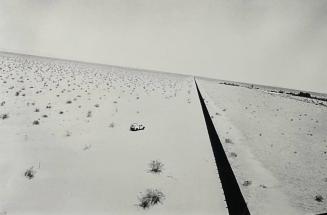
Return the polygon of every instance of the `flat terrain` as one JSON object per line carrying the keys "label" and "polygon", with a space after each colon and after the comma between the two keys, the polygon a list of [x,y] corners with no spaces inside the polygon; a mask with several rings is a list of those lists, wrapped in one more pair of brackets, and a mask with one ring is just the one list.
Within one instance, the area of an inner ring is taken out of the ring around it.
{"label": "flat terrain", "polygon": [[[0,144],[0,214],[145,214],[228,214],[201,108],[194,85],[193,77],[155,73],[123,68],[88,64],[27,56],[0,54],[0,131],[1,135]],[[131,123],[139,123],[145,126],[144,130],[130,131]]]}
{"label": "flat terrain", "polygon": [[[322,96],[320,100],[298,96],[290,95],[289,92],[296,92],[292,90],[280,89],[221,81],[198,78],[197,82],[204,97],[211,116],[229,159],[243,194],[248,204],[251,214],[314,214],[327,213],[327,103]],[[311,93],[312,97],[316,95]]]}
{"label": "flat terrain", "polygon": [[[134,69],[4,53],[0,53],[0,215],[23,214],[197,214],[228,214],[224,195],[199,98],[195,86],[194,77]],[[251,214],[315,214],[327,212],[327,95],[306,92],[201,78],[196,78],[201,93]],[[130,126],[134,123],[138,127],[144,130],[131,131]]]}

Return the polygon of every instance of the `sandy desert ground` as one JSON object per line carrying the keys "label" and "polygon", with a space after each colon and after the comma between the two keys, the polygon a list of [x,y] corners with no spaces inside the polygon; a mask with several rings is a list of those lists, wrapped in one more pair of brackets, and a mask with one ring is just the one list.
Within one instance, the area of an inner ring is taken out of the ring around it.
{"label": "sandy desert ground", "polygon": [[[26,56],[2,54],[0,58],[0,92],[1,98],[0,115],[0,169],[2,174],[0,178],[0,211],[4,214],[162,214],[227,214],[226,206],[201,109],[194,86],[193,77],[153,73],[115,67],[87,64]],[[131,123],[140,123],[145,126],[144,130],[130,131]]]}
{"label": "sandy desert ground", "polygon": [[327,212],[327,108],[326,95],[310,93],[322,99],[320,100],[287,94],[291,92],[295,94],[295,90],[280,89],[268,87],[198,78],[198,83],[207,103],[211,116],[238,181],[240,187],[252,214],[315,214]]}
{"label": "sandy desert ground", "polygon": [[[99,65],[5,53],[0,53],[0,169],[2,174],[0,178],[0,214],[204,214],[228,214],[227,208],[201,107],[195,86],[194,77],[111,66]],[[323,99],[309,98],[293,95],[296,91],[283,92],[279,89],[200,78],[196,79],[238,182],[251,214],[314,214],[327,212],[327,134],[327,103],[320,94],[311,94]],[[130,127],[134,122],[144,126],[144,130],[131,131]]]}

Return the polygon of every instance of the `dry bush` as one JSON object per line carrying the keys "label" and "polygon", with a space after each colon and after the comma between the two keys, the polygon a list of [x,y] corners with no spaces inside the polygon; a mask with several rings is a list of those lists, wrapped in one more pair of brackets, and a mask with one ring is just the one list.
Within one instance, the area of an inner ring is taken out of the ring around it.
{"label": "dry bush", "polygon": [[148,209],[153,206],[159,203],[163,204],[162,203],[165,198],[165,195],[160,191],[156,189],[147,189],[145,193],[140,197],[139,198],[139,202],[138,206],[144,209]]}

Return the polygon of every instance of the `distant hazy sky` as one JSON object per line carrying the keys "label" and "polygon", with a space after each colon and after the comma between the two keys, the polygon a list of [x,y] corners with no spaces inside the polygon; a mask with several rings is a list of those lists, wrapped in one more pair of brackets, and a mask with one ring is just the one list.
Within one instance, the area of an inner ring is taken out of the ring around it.
{"label": "distant hazy sky", "polygon": [[0,50],[101,63],[124,66],[159,70],[175,73],[191,74],[215,78],[310,90],[327,93],[327,0],[320,0],[194,0],[53,0],[0,0]]}

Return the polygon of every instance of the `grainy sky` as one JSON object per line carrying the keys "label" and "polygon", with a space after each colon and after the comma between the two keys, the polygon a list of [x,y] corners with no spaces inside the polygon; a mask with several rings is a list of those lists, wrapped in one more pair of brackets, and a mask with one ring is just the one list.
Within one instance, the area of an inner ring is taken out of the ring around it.
{"label": "grainy sky", "polygon": [[158,70],[175,73],[191,74],[215,78],[287,87],[327,93],[327,1],[322,0],[157,0],[17,0],[0,0],[0,50],[101,63],[124,66]]}

